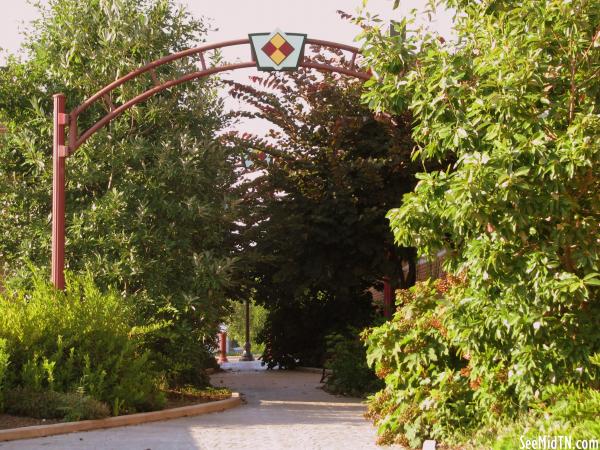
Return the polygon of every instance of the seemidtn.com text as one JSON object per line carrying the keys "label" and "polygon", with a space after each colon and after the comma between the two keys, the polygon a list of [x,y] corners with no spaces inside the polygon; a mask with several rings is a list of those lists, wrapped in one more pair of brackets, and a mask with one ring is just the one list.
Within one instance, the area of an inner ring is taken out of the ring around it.
{"label": "seemidtn.com text", "polygon": [[571,436],[562,435],[552,436],[543,436],[541,435],[534,438],[528,438],[522,435],[519,439],[520,441],[520,449],[535,450],[557,450],[561,449],[586,450],[600,450],[600,439],[575,439]]}

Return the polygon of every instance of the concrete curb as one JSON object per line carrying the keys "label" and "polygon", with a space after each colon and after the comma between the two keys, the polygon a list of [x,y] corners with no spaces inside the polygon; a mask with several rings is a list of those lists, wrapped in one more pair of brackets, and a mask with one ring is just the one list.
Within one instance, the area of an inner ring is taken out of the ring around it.
{"label": "concrete curb", "polygon": [[240,405],[242,402],[239,393],[232,393],[231,398],[217,401],[157,411],[112,417],[104,419],[91,420],[25,427],[4,430],[0,430],[0,442],[5,441],[34,438],[92,430],[125,426],[198,415],[215,412],[224,411]]}

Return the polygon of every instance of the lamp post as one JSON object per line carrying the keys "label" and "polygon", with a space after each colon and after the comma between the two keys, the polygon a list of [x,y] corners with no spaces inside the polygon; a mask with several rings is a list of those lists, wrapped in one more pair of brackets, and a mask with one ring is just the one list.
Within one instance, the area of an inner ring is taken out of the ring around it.
{"label": "lamp post", "polygon": [[248,298],[245,301],[245,341],[244,350],[242,355],[239,361],[255,361],[251,351],[250,334],[250,304]]}

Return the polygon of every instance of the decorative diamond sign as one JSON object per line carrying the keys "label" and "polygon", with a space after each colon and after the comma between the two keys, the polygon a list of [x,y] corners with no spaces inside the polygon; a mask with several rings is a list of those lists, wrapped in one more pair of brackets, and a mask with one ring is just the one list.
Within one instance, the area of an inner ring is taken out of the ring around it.
{"label": "decorative diamond sign", "polygon": [[256,61],[258,69],[263,71],[286,70],[297,70],[299,64],[302,60],[304,55],[304,45],[306,38],[306,34],[290,33],[285,33],[279,30],[269,33],[260,33],[250,34],[249,37],[251,43],[253,60]]}

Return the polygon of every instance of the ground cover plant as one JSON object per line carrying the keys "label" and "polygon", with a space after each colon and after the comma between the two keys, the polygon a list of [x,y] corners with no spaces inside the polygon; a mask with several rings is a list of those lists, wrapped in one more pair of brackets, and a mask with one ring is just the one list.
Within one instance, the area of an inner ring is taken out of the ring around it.
{"label": "ground cover plant", "polygon": [[[593,434],[596,415],[599,369],[593,362],[600,347],[597,325],[600,321],[599,229],[600,223],[600,103],[600,3],[592,1],[448,1],[441,4],[456,9],[456,39],[450,41],[416,27],[409,18],[397,22],[390,37],[387,26],[368,16],[355,19],[364,27],[365,53],[375,75],[364,97],[373,109],[396,114],[409,109],[414,117],[415,159],[427,161],[450,158],[457,161],[444,169],[422,172],[414,192],[403,197],[402,205],[387,214],[398,245],[415,245],[424,256],[447,248],[449,279],[435,284],[424,284],[401,296],[393,320],[366,333],[368,357],[387,386],[370,400],[370,416],[379,426],[382,443],[398,442],[417,448],[427,437],[454,444],[473,441],[476,448],[490,443],[481,435],[496,436],[512,421],[514,429],[536,434],[548,429],[548,417],[560,417],[567,431],[581,436]],[[584,418],[575,406],[586,392],[590,397]],[[505,441],[506,448],[519,446],[518,442]]]}

